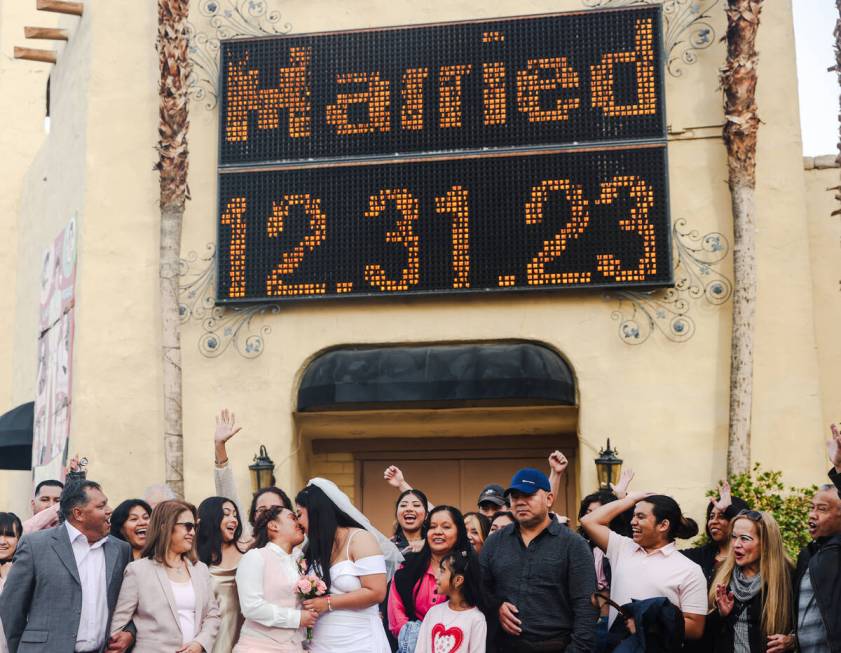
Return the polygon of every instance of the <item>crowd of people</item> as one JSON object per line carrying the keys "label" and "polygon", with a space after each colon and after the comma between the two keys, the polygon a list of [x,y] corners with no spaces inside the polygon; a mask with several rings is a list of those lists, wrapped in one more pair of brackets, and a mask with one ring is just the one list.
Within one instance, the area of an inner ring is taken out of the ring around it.
{"label": "crowd of people", "polygon": [[112,509],[101,485],[86,478],[44,481],[36,487],[30,519],[0,511],[0,651],[15,653],[122,653],[300,653],[462,653],[696,651],[719,653],[841,653],[841,434],[834,425],[828,447],[831,483],[819,486],[807,518],[812,540],[794,563],[787,558],[779,524],[771,513],[755,510],[723,483],[708,505],[703,546],[678,549],[675,541],[698,536],[700,528],[669,495],[630,491],[634,473],[626,469],[616,486],[584,497],[575,524],[552,510],[568,461],[558,450],[548,457],[549,473],[533,468],[519,469],[506,487],[487,484],[472,511],[438,503],[409,483],[398,467],[387,467],[383,480],[396,489],[394,533],[379,532],[332,481],[315,477],[292,498],[277,486],[255,492],[246,514],[240,505],[225,445],[239,430],[231,413],[221,411],[214,436],[216,494],[196,507],[157,487]]}

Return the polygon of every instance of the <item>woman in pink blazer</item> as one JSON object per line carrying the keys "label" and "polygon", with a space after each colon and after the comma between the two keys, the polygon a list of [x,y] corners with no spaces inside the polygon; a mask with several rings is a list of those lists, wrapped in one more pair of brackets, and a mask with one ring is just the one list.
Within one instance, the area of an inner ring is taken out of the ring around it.
{"label": "woman in pink blazer", "polygon": [[120,631],[130,622],[134,622],[137,632],[134,653],[199,653],[211,651],[220,625],[220,612],[212,590],[209,571],[206,565],[196,560],[195,543],[196,508],[186,502],[172,500],[159,503],[152,513],[146,544],[141,558],[128,565],[112,621],[112,632]]}

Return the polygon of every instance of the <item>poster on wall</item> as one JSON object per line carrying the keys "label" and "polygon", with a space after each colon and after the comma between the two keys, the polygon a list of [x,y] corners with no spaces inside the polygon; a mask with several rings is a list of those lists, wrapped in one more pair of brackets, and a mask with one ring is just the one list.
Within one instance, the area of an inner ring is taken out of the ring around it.
{"label": "poster on wall", "polygon": [[38,367],[34,415],[32,460],[34,484],[48,478],[63,478],[63,469],[66,462],[69,433],[72,390],[72,359],[75,321],[74,316],[76,261],[76,220],[74,216],[45,253],[41,265]]}

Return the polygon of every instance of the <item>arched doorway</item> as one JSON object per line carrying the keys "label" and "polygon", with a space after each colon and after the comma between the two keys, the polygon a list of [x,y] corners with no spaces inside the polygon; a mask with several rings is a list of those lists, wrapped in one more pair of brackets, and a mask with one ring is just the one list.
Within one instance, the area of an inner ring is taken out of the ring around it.
{"label": "arched doorway", "polygon": [[401,466],[409,482],[426,491],[434,503],[451,503],[473,511],[481,488],[488,483],[506,485],[515,470],[526,465],[548,470],[547,456],[553,449],[561,449],[572,462],[555,503],[556,511],[571,515],[576,502],[577,450],[577,407],[574,374],[565,360],[547,346],[531,342],[457,344],[335,348],[314,358],[303,373],[298,394],[296,423],[306,456],[306,474],[330,477],[345,489],[379,528],[390,529],[396,493],[383,481],[382,472],[389,463]]}

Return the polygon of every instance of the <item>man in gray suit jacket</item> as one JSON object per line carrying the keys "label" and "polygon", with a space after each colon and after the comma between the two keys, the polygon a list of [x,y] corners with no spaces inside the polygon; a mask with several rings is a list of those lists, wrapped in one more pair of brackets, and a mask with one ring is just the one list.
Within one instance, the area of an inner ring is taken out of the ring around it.
{"label": "man in gray suit jacket", "polygon": [[125,651],[134,640],[130,631],[122,632],[109,639],[110,622],[122,583],[124,570],[131,559],[131,549],[127,543],[109,536],[111,510],[100,486],[92,480],[70,482],[61,494],[61,511],[65,521],[56,527],[24,536],[20,542],[0,600],[0,614],[10,653],[96,653]]}

